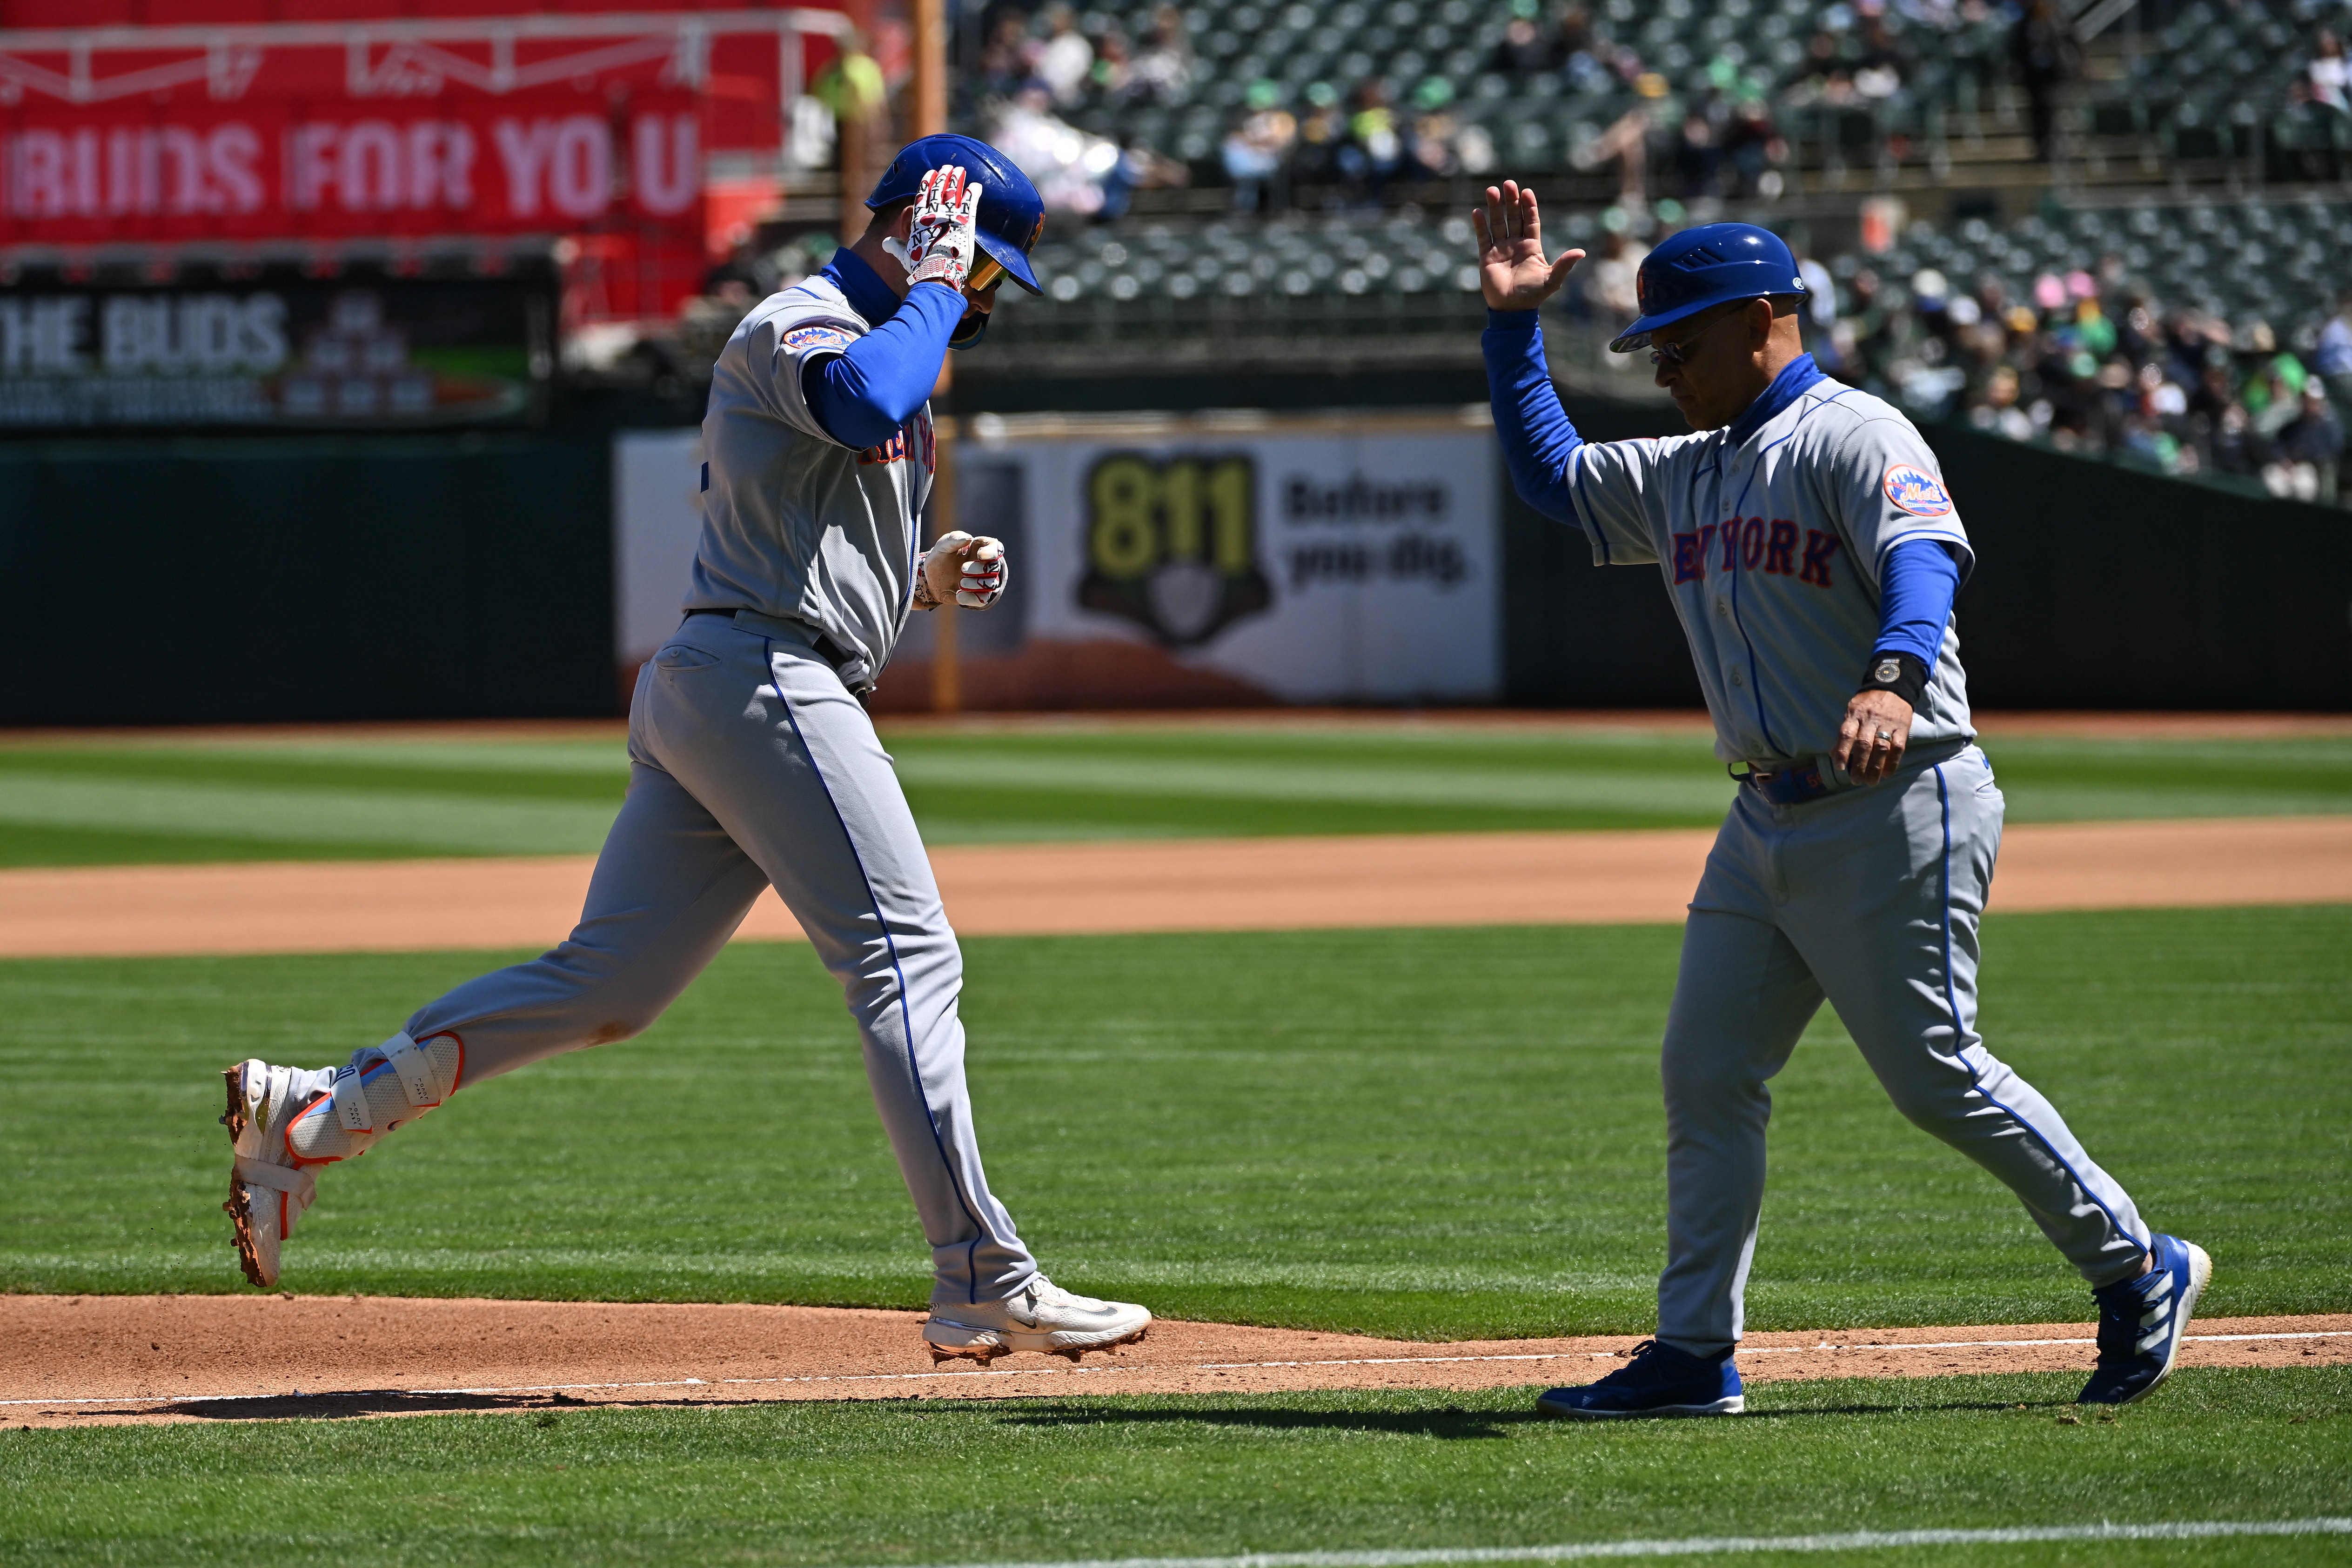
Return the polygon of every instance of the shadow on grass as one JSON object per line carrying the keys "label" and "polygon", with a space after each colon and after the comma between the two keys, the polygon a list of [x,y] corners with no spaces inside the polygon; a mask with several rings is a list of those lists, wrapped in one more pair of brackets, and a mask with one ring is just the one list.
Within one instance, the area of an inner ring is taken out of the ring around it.
{"label": "shadow on grass", "polygon": [[632,1398],[609,1401],[576,1398],[563,1394],[495,1394],[435,1393],[382,1390],[281,1396],[194,1398],[164,1403],[83,1406],[73,1414],[92,1416],[142,1416],[159,1419],[191,1418],[206,1421],[328,1420],[359,1417],[462,1412],[521,1414],[606,1409],[726,1408],[783,1403],[754,1398]]}

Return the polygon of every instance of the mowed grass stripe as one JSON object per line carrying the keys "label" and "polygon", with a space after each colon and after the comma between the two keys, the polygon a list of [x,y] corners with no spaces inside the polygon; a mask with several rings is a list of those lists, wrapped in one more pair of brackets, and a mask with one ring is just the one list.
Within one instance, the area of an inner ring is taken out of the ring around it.
{"label": "mowed grass stripe", "polygon": [[100,829],[158,836],[173,833],[205,838],[408,846],[416,853],[555,854],[593,852],[612,825],[614,805],[552,800],[510,800],[382,789],[300,789],[260,785],[173,780],[139,781],[65,775],[10,778],[0,790],[0,823],[36,829]]}
{"label": "mowed grass stripe", "polygon": [[1093,1563],[1174,1559],[1316,1562],[1319,1553],[1424,1553],[1420,1562],[1629,1552],[1625,1543],[1915,1537],[1866,1547],[1868,1562],[1956,1568],[2021,1561],[2019,1531],[2063,1542],[2099,1520],[2176,1531],[2187,1540],[2095,1538],[2068,1558],[2122,1565],[2339,1561],[2341,1538],[2207,1534],[2211,1523],[2289,1528],[2352,1515],[2352,1368],[2185,1371],[2155,1400],[2106,1420],[2073,1412],[2075,1374],[1784,1384],[1758,1388],[1743,1418],[1593,1425],[1538,1419],[1528,1389],[958,1401],[905,1400],[431,1416],[391,1420],[216,1422],[0,1433],[0,1458],[16,1485],[0,1525],[0,1559],[113,1563],[625,1564],[744,1561],[783,1564]]}
{"label": "mowed grass stripe", "polygon": [[[1073,1288],[1142,1301],[1164,1315],[1441,1340],[1647,1330],[1664,1240],[1657,1046],[1672,991],[1678,935],[1673,928],[1581,926],[969,940],[969,1071],[992,1180],[1051,1271]],[[880,1131],[837,987],[799,944],[730,947],[643,1040],[565,1055],[470,1089],[362,1162],[331,1170],[289,1255],[288,1287],[304,1291],[919,1306],[929,1257]],[[1986,925],[1984,1030],[1992,1049],[2049,1095],[2155,1224],[2200,1241],[2219,1261],[2208,1314],[2346,1311],[2352,1302],[2352,909],[2319,907],[1996,916]],[[462,953],[0,964],[0,1072],[60,1104],[104,1103],[108,1114],[0,1118],[0,1289],[39,1291],[237,1290],[222,1217],[218,1071],[245,1054],[317,1066],[385,1037],[420,1003],[502,957]],[[2089,1321],[2089,1298],[2003,1188],[1901,1119],[1827,1011],[1776,1080],[1772,1177],[1748,1305],[1754,1328]]]}
{"label": "mowed grass stripe", "polygon": [[[884,727],[926,838],[935,844],[1171,837],[1621,829],[1713,825],[1734,792],[1703,731],[1491,727],[1421,722],[1340,726],[1302,719],[1297,725],[1070,724],[959,729]],[[617,809],[628,773],[622,740],[414,737],[361,735],[337,741],[309,734],[283,741],[26,743],[0,747],[0,864],[28,865],[257,859],[593,852]],[[2016,822],[2352,811],[2352,737],[2154,743],[1994,735],[1989,743]]]}

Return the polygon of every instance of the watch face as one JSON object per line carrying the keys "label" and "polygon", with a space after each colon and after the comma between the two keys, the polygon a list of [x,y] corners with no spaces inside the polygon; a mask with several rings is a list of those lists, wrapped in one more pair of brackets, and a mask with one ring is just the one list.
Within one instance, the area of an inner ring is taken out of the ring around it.
{"label": "watch face", "polygon": [[1899,664],[1896,660],[1889,659],[1880,662],[1874,674],[1874,679],[1880,682],[1893,682],[1898,679],[1901,672]]}

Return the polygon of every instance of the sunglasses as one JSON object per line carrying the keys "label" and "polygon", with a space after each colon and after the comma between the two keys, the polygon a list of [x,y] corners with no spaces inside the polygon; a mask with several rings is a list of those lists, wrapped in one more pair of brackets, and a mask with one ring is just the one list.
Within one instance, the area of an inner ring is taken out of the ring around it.
{"label": "sunglasses", "polygon": [[983,255],[977,258],[968,276],[965,287],[967,292],[975,294],[984,292],[1001,282],[1007,273],[1005,267],[994,258]]}
{"label": "sunglasses", "polygon": [[1686,363],[1688,348],[1725,321],[1742,315],[1748,301],[1739,301],[1738,308],[1727,312],[1692,334],[1685,342],[1678,344],[1657,343],[1654,337],[1649,360],[1654,365],[1681,365]]}

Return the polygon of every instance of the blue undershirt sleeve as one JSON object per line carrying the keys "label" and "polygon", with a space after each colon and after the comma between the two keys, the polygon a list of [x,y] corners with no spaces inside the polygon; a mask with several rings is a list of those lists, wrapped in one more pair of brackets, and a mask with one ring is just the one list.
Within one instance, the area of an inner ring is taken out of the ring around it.
{"label": "blue undershirt sleeve", "polygon": [[1559,402],[1545,360],[1538,312],[1490,311],[1482,340],[1496,426],[1515,489],[1536,511],[1582,529],[1569,485],[1570,462],[1583,443]]}
{"label": "blue undershirt sleeve", "polygon": [[810,409],[825,432],[845,445],[860,450],[884,444],[925,402],[936,383],[950,339],[966,310],[961,293],[940,285],[918,285],[892,315],[840,353],[811,361],[803,367],[803,390]]}
{"label": "blue undershirt sleeve", "polygon": [[1874,652],[1910,653],[1932,673],[1937,664],[1959,580],[1958,565],[1943,542],[1930,538],[1912,538],[1898,543],[1890,552],[1881,573],[1882,621]]}

